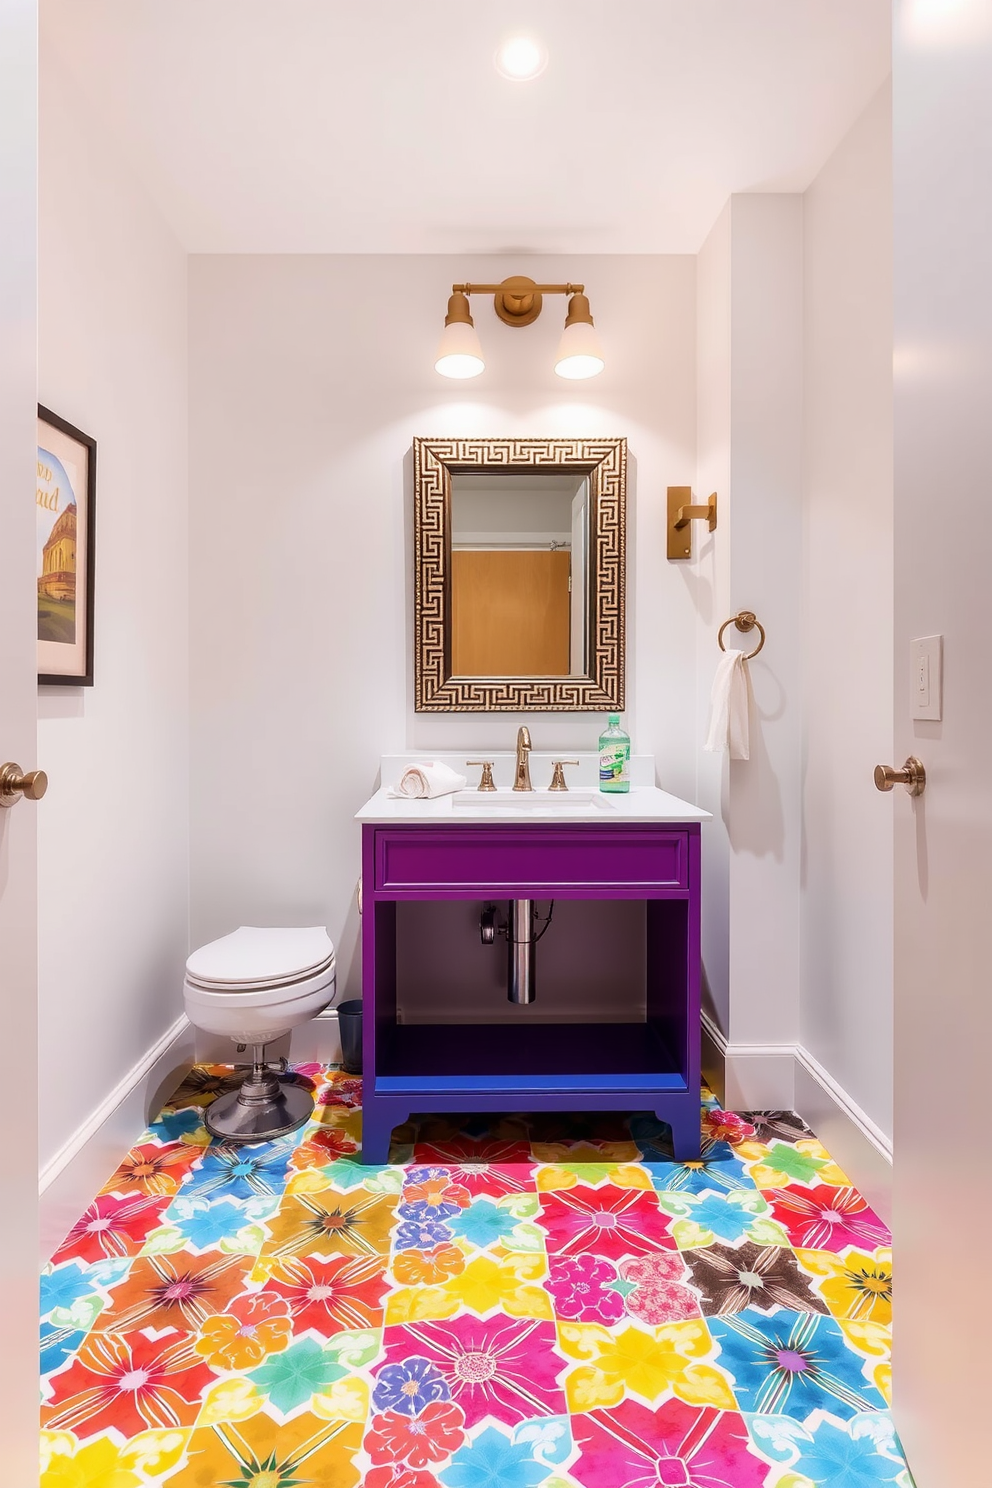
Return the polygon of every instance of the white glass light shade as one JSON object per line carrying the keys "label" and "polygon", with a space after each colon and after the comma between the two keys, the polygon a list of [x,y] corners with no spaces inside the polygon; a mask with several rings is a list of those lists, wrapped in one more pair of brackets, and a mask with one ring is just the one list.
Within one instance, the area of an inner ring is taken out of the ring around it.
{"label": "white glass light shade", "polygon": [[556,373],[563,378],[574,380],[585,379],[596,375],[604,369],[605,363],[597,334],[593,325],[585,321],[576,321],[564,329],[558,349],[555,366]]}
{"label": "white glass light shade", "polygon": [[478,336],[473,325],[462,321],[453,321],[445,326],[438,346],[434,365],[437,372],[449,378],[464,379],[476,376],[484,370],[485,364]]}
{"label": "white glass light shade", "polygon": [[547,51],[539,41],[527,36],[515,36],[504,41],[496,52],[495,63],[498,72],[506,79],[519,82],[532,80],[543,72],[547,64]]}

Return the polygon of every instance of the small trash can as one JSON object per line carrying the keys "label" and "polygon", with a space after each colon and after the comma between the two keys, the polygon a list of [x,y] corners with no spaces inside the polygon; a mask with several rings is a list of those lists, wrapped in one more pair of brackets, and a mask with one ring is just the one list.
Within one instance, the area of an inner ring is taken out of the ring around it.
{"label": "small trash can", "polygon": [[345,1072],[351,1074],[362,1074],[362,1010],[363,1004],[361,998],[342,1002],[337,1008],[342,1050],[342,1066]]}

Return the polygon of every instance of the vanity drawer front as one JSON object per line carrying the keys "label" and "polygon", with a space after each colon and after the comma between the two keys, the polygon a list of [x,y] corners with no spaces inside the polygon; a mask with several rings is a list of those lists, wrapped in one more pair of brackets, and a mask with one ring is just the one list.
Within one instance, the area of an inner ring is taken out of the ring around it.
{"label": "vanity drawer front", "polygon": [[688,838],[686,831],[631,827],[610,830],[574,828],[376,829],[375,888],[383,893],[414,897],[421,893],[457,893],[475,897],[545,897],[555,891],[591,891],[589,897],[608,897],[610,892],[630,895],[687,891],[689,867]]}

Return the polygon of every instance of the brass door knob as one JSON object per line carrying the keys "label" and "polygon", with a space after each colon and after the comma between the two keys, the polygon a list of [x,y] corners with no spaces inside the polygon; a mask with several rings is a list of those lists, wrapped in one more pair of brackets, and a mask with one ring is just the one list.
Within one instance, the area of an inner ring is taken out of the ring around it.
{"label": "brass door knob", "polygon": [[48,786],[48,778],[44,771],[38,770],[24,773],[18,764],[9,762],[0,766],[0,807],[10,807],[22,798],[39,801],[46,793]]}
{"label": "brass door knob", "polygon": [[897,783],[905,785],[912,796],[922,795],[926,785],[926,774],[924,766],[918,758],[909,756],[901,770],[889,765],[876,765],[874,772],[874,782],[877,789],[884,792],[891,791]]}

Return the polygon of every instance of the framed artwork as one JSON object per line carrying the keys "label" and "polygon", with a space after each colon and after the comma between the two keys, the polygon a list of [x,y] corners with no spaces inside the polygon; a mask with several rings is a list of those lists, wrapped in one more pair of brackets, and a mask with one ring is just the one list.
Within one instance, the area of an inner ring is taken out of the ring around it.
{"label": "framed artwork", "polygon": [[96,453],[96,441],[39,404],[38,415],[36,500],[37,520],[37,592],[38,678],[39,684],[70,686],[93,685],[93,644]]}

